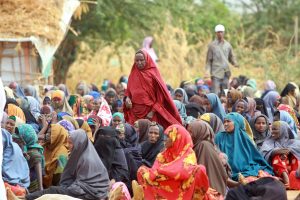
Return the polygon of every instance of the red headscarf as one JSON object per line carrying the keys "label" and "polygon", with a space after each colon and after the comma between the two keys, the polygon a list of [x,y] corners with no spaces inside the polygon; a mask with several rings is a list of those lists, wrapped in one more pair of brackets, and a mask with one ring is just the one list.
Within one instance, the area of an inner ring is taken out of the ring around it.
{"label": "red headscarf", "polygon": [[154,115],[152,119],[160,124],[165,128],[173,124],[181,124],[181,119],[177,110],[167,89],[166,85],[162,79],[158,69],[156,65],[149,55],[145,50],[141,50],[137,51],[144,55],[146,63],[144,69],[138,69],[136,63],[134,63],[131,72],[129,76],[127,89],[125,93],[126,96],[130,97],[133,105],[131,109],[124,108],[125,117],[126,121],[132,124],[137,120],[145,118],[150,111],[154,111]]}
{"label": "red headscarf", "polygon": [[193,148],[192,138],[185,128],[179,125],[173,125],[168,127],[165,133],[172,141],[172,146],[168,148],[158,155],[152,168],[148,168],[143,165],[138,171],[138,181],[143,186],[145,199],[206,199],[206,193],[209,187],[208,176],[207,178],[205,167],[201,165],[197,165],[196,155],[192,148]]}

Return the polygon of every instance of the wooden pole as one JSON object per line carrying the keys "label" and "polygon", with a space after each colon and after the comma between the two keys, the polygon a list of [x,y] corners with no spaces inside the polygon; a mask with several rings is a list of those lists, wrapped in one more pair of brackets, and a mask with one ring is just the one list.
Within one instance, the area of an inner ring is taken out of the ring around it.
{"label": "wooden pole", "polygon": [[296,61],[298,61],[298,16],[295,16],[295,24],[294,28],[295,42],[295,53]]}

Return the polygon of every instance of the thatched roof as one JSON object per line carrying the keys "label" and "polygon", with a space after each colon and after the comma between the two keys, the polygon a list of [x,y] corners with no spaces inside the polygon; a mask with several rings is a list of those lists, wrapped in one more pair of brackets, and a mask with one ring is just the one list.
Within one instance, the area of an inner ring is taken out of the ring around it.
{"label": "thatched roof", "polygon": [[0,38],[21,38],[33,36],[38,37],[42,39],[46,39],[49,44],[56,44],[61,38],[64,33],[60,26],[61,19],[63,10],[63,5],[65,1],[61,0],[0,0]]}

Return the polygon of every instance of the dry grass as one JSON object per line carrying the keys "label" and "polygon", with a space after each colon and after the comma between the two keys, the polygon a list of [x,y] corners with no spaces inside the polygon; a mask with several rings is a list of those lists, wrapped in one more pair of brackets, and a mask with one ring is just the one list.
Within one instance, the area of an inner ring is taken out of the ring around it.
{"label": "dry grass", "polygon": [[[160,61],[158,65],[164,80],[176,88],[182,80],[192,80],[198,77],[202,77],[204,72],[207,46],[211,39],[209,38],[200,38],[198,42],[192,45],[188,45],[186,33],[182,30],[171,26],[166,26],[164,30],[159,34],[154,34],[155,41],[155,45]],[[240,67],[232,69],[233,76],[237,76],[241,74],[247,75],[247,77],[254,78],[258,81],[258,86],[262,86],[263,82],[268,79],[273,79],[281,88],[289,81],[293,81],[297,82],[300,73],[299,64],[294,57],[289,57],[288,48],[280,46],[256,50],[243,44],[239,44],[239,46],[234,48]],[[115,52],[113,46],[104,46],[98,50],[94,55],[91,51],[83,42],[81,48],[82,52],[70,69],[67,81],[68,86],[73,90],[78,80],[84,80],[90,83],[95,83],[99,86],[105,78],[109,79],[116,83],[121,75],[129,73],[133,63],[133,57],[136,50],[127,45],[118,47],[118,53]]]}
{"label": "dry grass", "polygon": [[61,16],[63,4],[64,1],[60,0],[0,0],[0,38],[18,38],[22,37],[37,36],[46,39],[49,43],[54,44],[60,41],[60,38],[63,33],[59,25],[59,23]]}

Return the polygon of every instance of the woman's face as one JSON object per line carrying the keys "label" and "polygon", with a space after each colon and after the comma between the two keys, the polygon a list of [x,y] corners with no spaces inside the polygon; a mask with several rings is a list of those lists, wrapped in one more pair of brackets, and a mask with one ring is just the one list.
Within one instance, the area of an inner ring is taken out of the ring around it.
{"label": "woman's face", "polygon": [[275,108],[276,107],[277,108],[279,106],[280,102],[280,96],[278,96],[273,104]]}
{"label": "woman's face", "polygon": [[232,105],[233,101],[232,103],[232,97],[231,93],[228,93],[227,96],[227,103],[231,105]]}
{"label": "woman's face", "polygon": [[113,104],[116,99],[116,96],[114,95],[108,95],[110,96],[106,96],[105,98],[108,104],[111,105]]}
{"label": "woman's face", "polygon": [[135,58],[135,63],[139,70],[140,70],[144,68],[145,68],[146,62],[145,58],[143,54],[139,52],[140,53],[136,53]]}
{"label": "woman's face", "polygon": [[277,140],[280,136],[280,125],[278,124],[274,124],[272,125],[272,129],[271,134],[273,135],[271,135],[274,140]]}
{"label": "woman's face", "polygon": [[244,113],[245,109],[245,106],[243,102],[238,102],[237,106],[236,107],[236,112],[241,114]]}
{"label": "woman's face", "polygon": [[80,87],[79,86],[76,90],[77,94],[82,95],[80,96],[84,96],[84,90]]}
{"label": "woman's face", "polygon": [[101,104],[101,101],[99,100],[95,100],[91,102],[92,108],[93,111],[98,112],[100,108]]}
{"label": "woman's face", "polygon": [[15,131],[15,124],[16,122],[15,121],[11,119],[7,119],[6,123],[5,124],[5,128],[9,133],[13,134]]}
{"label": "woman's face", "polygon": [[52,102],[53,108],[56,109],[60,108],[63,104],[63,102],[61,98],[56,97],[51,100]]}
{"label": "woman's face", "polygon": [[112,121],[112,126],[114,127],[118,127],[116,126],[122,123],[122,119],[118,116],[115,116]]}
{"label": "woman's face", "polygon": [[234,127],[235,129],[234,124],[234,122],[228,119],[225,119],[224,122],[224,127],[226,132],[230,133],[234,132]]}
{"label": "woman's face", "polygon": [[167,136],[164,142],[165,148],[170,148],[172,145],[173,144],[171,138],[170,138]]}
{"label": "woman's face", "polygon": [[255,122],[254,127],[255,125],[255,130],[259,132],[260,133],[264,133],[267,129],[267,125],[268,127],[266,119],[263,117],[258,117]]}
{"label": "woman's face", "polygon": [[204,98],[203,105],[203,106],[206,110],[206,112],[211,112],[212,110],[211,104],[210,103],[208,99],[206,98]]}
{"label": "woman's face", "polygon": [[148,135],[148,139],[150,143],[155,144],[158,140],[160,135],[159,134],[159,127],[157,126],[150,126],[149,129]]}
{"label": "woman's face", "polygon": [[179,101],[182,102],[183,102],[184,97],[183,96],[180,92],[176,92],[174,96],[174,99]]}

